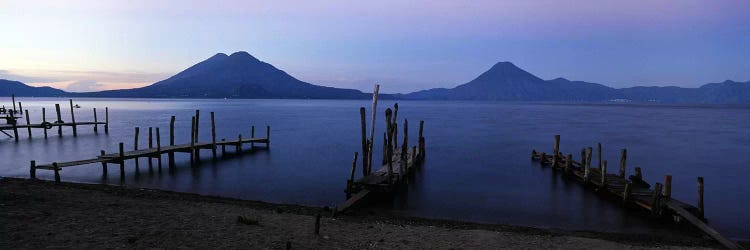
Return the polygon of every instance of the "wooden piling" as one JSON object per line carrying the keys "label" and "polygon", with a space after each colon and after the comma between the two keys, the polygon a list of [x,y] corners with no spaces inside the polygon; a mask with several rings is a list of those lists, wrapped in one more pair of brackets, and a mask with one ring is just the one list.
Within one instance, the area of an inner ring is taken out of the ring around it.
{"label": "wooden piling", "polygon": [[603,162],[602,155],[602,147],[601,143],[597,143],[597,151],[598,165],[598,169],[602,170],[602,160]]}
{"label": "wooden piling", "polygon": [[542,165],[543,166],[546,162],[546,153],[544,152],[542,152],[540,158],[540,165]]}
{"label": "wooden piling", "polygon": [[[222,143],[221,148],[221,152],[223,157],[226,153],[226,149],[225,147],[226,145]],[[226,141],[224,140],[226,139],[221,139],[222,142]]]}
{"label": "wooden piling", "polygon": [[[252,127],[251,125],[251,138],[255,138],[255,132],[254,134],[255,128],[254,124]],[[254,146],[254,142],[251,142],[251,148],[255,147]]]}
{"label": "wooden piling", "polygon": [[[151,149],[153,148],[153,127],[149,127],[148,130],[148,148]],[[147,156],[149,170],[151,170],[153,167],[152,158],[150,155],[148,158]]]}
{"label": "wooden piling", "polygon": [[241,153],[242,149],[242,142],[241,144],[242,138],[242,134],[240,134],[242,133],[238,134],[238,143],[236,145],[236,153]]}
{"label": "wooden piling", "polygon": [[643,175],[641,167],[637,167],[639,166],[635,167],[635,177],[642,179],[643,179]]}
{"label": "wooden piling", "polygon": [[419,138],[423,137],[423,133],[424,121],[422,120],[420,120],[419,131]]}
{"label": "wooden piling", "polygon": [[704,181],[703,177],[699,177],[697,178],[698,192],[698,208],[700,215],[701,218],[704,218],[705,213],[704,206]]}
{"label": "wooden piling", "polygon": [[95,133],[98,132],[98,123],[97,112],[96,108],[93,108],[94,120],[94,126],[93,130]]}
{"label": "wooden piling", "polygon": [[29,139],[30,138],[32,138],[32,133],[30,121],[28,110],[26,110],[25,115],[26,122],[28,134]]}
{"label": "wooden piling", "polygon": [[105,124],[104,126],[105,130],[105,134],[108,134],[109,123],[108,114],[108,107],[105,107]]}
{"label": "wooden piling", "polygon": [[125,179],[124,166],[124,143],[120,142],[119,145],[119,155],[118,162],[120,166],[120,179],[123,180]]}
{"label": "wooden piling", "polygon": [[366,134],[366,111],[364,107],[360,107],[360,111],[361,133],[361,141],[363,156],[362,158],[363,166],[362,168],[363,176],[366,176],[368,174],[367,157],[365,156],[369,155],[367,151],[368,150]]}
{"label": "wooden piling", "polygon": [[216,137],[215,122],[215,117],[214,112],[210,112],[211,129],[212,141],[212,159],[215,160],[216,160],[217,156]]}
{"label": "wooden piling", "polygon": [[556,135],[555,134],[554,139],[553,155],[552,166],[553,168],[557,167],[559,162],[558,163],[559,147],[560,139],[560,135]]}
{"label": "wooden piling", "polygon": [[570,173],[572,166],[573,158],[572,154],[568,154],[566,158],[565,169],[565,173]]}
{"label": "wooden piling", "polygon": [[195,144],[195,135],[196,135],[195,131],[196,121],[195,116],[192,116],[191,119],[191,128],[190,147],[190,161],[191,167],[193,167],[196,160],[195,157],[195,151],[196,151],[194,146]]}
{"label": "wooden piling", "polygon": [[[57,121],[56,119],[55,123],[61,123],[63,122],[61,117],[60,106],[59,104],[55,104],[56,113],[57,117]],[[58,126],[58,136],[61,137],[62,137],[62,126]]]}
{"label": "wooden piling", "polygon": [[[169,145],[174,147],[175,143],[174,132],[175,116],[171,116],[170,121],[169,130],[170,128],[169,141]],[[175,166],[174,161],[174,153],[175,152],[171,151],[168,154],[168,164],[170,169],[171,169]]]}
{"label": "wooden piling", "polygon": [[[101,162],[102,166],[102,175],[106,177],[108,174],[108,170],[107,161],[103,161]],[[105,155],[105,151],[103,150],[100,151],[100,156],[104,157],[103,156]]]}
{"label": "wooden piling", "polygon": [[[373,92],[372,113],[371,111],[372,117],[370,127],[370,137],[368,143],[368,148],[367,152],[368,164],[367,163],[368,168],[372,166],[373,156],[372,156],[375,128],[375,124],[377,108],[377,102],[379,89],[380,85],[376,84]],[[368,169],[369,172],[372,169]]]}
{"label": "wooden piling", "polygon": [[621,149],[620,168],[619,173],[620,177],[622,177],[624,178],[626,174],[626,164],[627,150],[625,149]]}
{"label": "wooden piling", "polygon": [[354,180],[355,173],[357,162],[358,156],[358,152],[355,152],[354,155],[354,160],[353,160],[351,172],[350,177],[350,181],[353,182]]}
{"label": "wooden piling", "polygon": [[59,170],[61,169],[58,166],[57,162],[53,162],[52,164],[54,172],[54,175],[55,183],[58,184],[61,182],[60,177]]}
{"label": "wooden piling", "polygon": [[270,148],[270,125],[267,125],[266,134],[266,147],[269,148]]}
{"label": "wooden piling", "polygon": [[321,214],[318,212],[315,217],[315,229],[314,231],[315,235],[319,235],[320,225]]}
{"label": "wooden piling", "polygon": [[593,152],[593,148],[591,147],[590,146],[587,150],[586,162],[585,166],[584,177],[584,181],[587,182],[588,182],[590,177],[591,161]]}
{"label": "wooden piling", "polygon": [[661,210],[661,197],[663,185],[660,183],[656,183],[654,187],[654,190],[652,195],[651,206],[651,210],[652,214],[656,215],[660,214]]}
{"label": "wooden piling", "polygon": [[[195,132],[194,130],[195,136],[195,143],[197,144],[199,141],[199,121],[200,123],[199,114],[200,114],[199,110],[196,110],[195,113]],[[200,156],[200,148],[195,148],[194,151],[196,161],[199,161],[201,157]]]}
{"label": "wooden piling", "polygon": [[71,117],[73,136],[76,137],[77,135],[77,126],[75,121],[74,108],[73,104],[72,99],[69,99],[71,115]]}
{"label": "wooden piling", "polygon": [[581,167],[580,165],[582,172],[585,168],[586,162],[586,149],[584,148],[582,148],[581,153],[581,162],[580,160],[581,165]]}
{"label": "wooden piling", "polygon": [[162,155],[161,151],[160,134],[160,130],[158,126],[156,129],[156,138],[157,156],[157,165],[160,172],[161,172],[162,166]]}
{"label": "wooden piling", "polygon": [[[134,150],[138,150],[139,128],[140,127],[135,127],[134,144]],[[139,167],[139,160],[137,156],[135,159],[134,157],[136,171],[138,171]]]}
{"label": "wooden piling", "polygon": [[623,202],[628,202],[630,199],[632,192],[632,187],[630,182],[627,182],[625,185],[623,193]]}
{"label": "wooden piling", "polygon": [[36,164],[35,160],[31,160],[30,163],[30,179],[36,179]]}
{"label": "wooden piling", "polygon": [[[42,124],[46,124],[47,120],[46,122],[46,109],[44,108],[42,108]],[[46,139],[48,138],[47,129],[48,128],[44,128],[43,130],[44,134],[44,138]]]}
{"label": "wooden piling", "polygon": [[14,94],[12,94],[12,100],[13,108],[13,112],[11,112],[11,114],[12,116],[15,112],[16,114],[16,104]]}
{"label": "wooden piling", "polygon": [[604,160],[600,171],[601,175],[601,186],[603,186],[603,187],[607,185],[606,177],[607,173],[607,162],[608,161]]}
{"label": "wooden piling", "polygon": [[22,107],[22,103],[20,102],[18,102],[19,108],[19,113],[22,114],[23,114],[23,110],[24,111]]}
{"label": "wooden piling", "polygon": [[666,199],[671,199],[671,192],[672,176],[670,175],[665,175],[664,190],[664,194],[663,194]]}
{"label": "wooden piling", "polygon": [[389,183],[392,179],[392,171],[393,173],[392,165],[393,159],[392,161],[393,153],[392,141],[393,135],[392,130],[393,128],[391,120],[392,115],[392,111],[389,107],[385,112],[386,119],[387,135],[387,157],[388,177]]}
{"label": "wooden piling", "polygon": [[17,119],[13,118],[16,115],[12,114],[9,116],[12,117],[12,118],[9,122],[13,123],[12,124],[14,134],[13,138],[14,137],[15,142],[18,142],[19,140],[18,130]]}

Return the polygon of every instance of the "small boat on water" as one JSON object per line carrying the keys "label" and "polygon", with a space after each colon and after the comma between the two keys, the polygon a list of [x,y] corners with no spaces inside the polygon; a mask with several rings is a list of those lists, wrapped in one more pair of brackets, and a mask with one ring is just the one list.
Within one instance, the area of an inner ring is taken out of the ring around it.
{"label": "small boat on water", "polygon": [[75,107],[73,108],[81,108],[81,106],[77,104],[73,106]]}

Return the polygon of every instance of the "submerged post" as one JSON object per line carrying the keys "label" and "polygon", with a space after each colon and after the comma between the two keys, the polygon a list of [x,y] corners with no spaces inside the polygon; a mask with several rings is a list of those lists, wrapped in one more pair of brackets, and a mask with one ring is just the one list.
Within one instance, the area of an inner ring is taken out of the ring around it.
{"label": "submerged post", "polygon": [[195,157],[195,150],[194,146],[195,142],[195,135],[196,135],[195,131],[196,121],[195,116],[192,116],[191,119],[191,128],[190,147],[190,161],[191,167],[193,167],[196,160]]}
{"label": "submerged post", "polygon": [[242,150],[242,134],[240,134],[242,133],[238,134],[238,141],[236,145],[236,153],[238,153],[239,154]]}
{"label": "submerged post", "polygon": [[387,160],[386,158],[387,167],[388,181],[390,182],[392,179],[392,174],[393,150],[392,143],[393,135],[392,131],[393,127],[391,121],[392,112],[390,108],[388,108],[385,112],[386,119],[387,135]]}
{"label": "submerged post", "polygon": [[[59,104],[55,104],[56,113],[57,117],[57,121],[56,119],[55,123],[62,123],[63,122],[61,117],[60,106]],[[58,136],[61,137],[62,135],[62,126],[59,124],[58,125]]]}
{"label": "submerged post", "polygon": [[24,112],[23,107],[22,109],[22,104],[23,103],[19,102],[18,101],[19,109],[20,114],[23,114]]}
{"label": "submerged post", "polygon": [[[254,134],[255,128],[254,124],[252,127],[251,125],[251,138],[255,138],[255,132]],[[251,142],[251,148],[254,148],[254,142]]]}
{"label": "submerged post", "polygon": [[360,111],[359,109],[360,114],[361,132],[361,142],[363,155],[362,160],[363,165],[362,170],[363,172],[363,176],[366,176],[368,174],[367,157],[369,155],[367,151],[368,149],[367,145],[366,132],[366,111],[364,107],[360,107]]}
{"label": "submerged post", "polygon": [[73,135],[74,137],[77,136],[77,128],[75,120],[74,112],[74,108],[73,104],[72,99],[69,99],[71,113],[71,117],[72,127]]}
{"label": "submerged post", "polygon": [[108,107],[105,107],[105,124],[104,126],[105,130],[105,134],[108,134],[109,123],[108,114]]}
{"label": "submerged post", "polygon": [[607,170],[607,161],[605,160],[604,159],[603,164],[601,170],[600,169],[601,175],[601,186],[606,186],[607,184],[606,178]]}
{"label": "submerged post", "polygon": [[565,169],[564,173],[569,173],[571,169],[572,165],[572,158],[573,158],[572,154],[568,154],[566,158]]}
{"label": "submerged post", "polygon": [[627,150],[622,148],[621,153],[619,176],[624,178],[626,174],[626,164]]}
{"label": "submerged post", "polygon": [[697,178],[698,192],[698,207],[701,218],[705,218],[704,201],[704,181],[703,177],[699,177]]}
{"label": "submerged post", "polygon": [[[353,182],[354,180],[355,173],[357,162],[358,156],[358,152],[355,152],[354,156],[354,160],[353,160],[351,172],[350,177],[350,182]],[[348,187],[347,188],[348,190]]]}
{"label": "submerged post", "polygon": [[[169,139],[169,143],[170,147],[175,145],[174,134],[174,130],[175,116],[171,116],[170,121],[169,129],[170,129]],[[174,167],[174,151],[169,151],[168,154],[168,161],[169,167],[170,169]]]}
{"label": "submerged post", "polygon": [[95,133],[98,132],[98,123],[97,112],[96,108],[93,108],[94,120],[94,127],[93,129]]}
{"label": "submerged post", "polygon": [[[47,120],[46,122],[46,110],[43,106],[42,111],[42,124],[46,124]],[[46,139],[48,138],[47,130],[46,126],[45,128],[43,128],[45,140]]]}
{"label": "submerged post", "polygon": [[11,98],[12,96],[13,111],[11,112],[11,116],[12,115],[17,112],[16,109],[16,104],[14,94],[12,94]]}
{"label": "submerged post", "polygon": [[18,128],[18,123],[17,119],[16,119],[14,114],[11,114],[10,117],[11,117],[11,121],[14,134],[14,138],[15,142],[17,142],[19,141]]}
{"label": "submerged post", "polygon": [[215,161],[216,159],[217,155],[216,138],[215,121],[214,117],[215,118],[214,112],[210,112],[211,129],[212,139],[212,157]]}

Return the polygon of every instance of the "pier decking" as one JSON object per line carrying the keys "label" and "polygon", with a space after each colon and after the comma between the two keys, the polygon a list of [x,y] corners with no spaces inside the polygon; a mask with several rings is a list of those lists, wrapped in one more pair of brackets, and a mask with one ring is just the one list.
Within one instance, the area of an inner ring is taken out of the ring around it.
{"label": "pier decking", "polygon": [[655,217],[672,218],[678,223],[686,221],[713,238],[726,247],[732,249],[743,249],[738,244],[728,239],[706,224],[704,215],[703,196],[703,177],[698,177],[698,207],[671,198],[671,189],[672,175],[666,175],[664,184],[656,182],[652,189],[650,184],[646,183],[642,177],[642,170],[639,166],[635,168],[635,175],[626,178],[626,163],[627,151],[622,149],[619,170],[615,175],[607,172],[607,160],[602,160],[601,153],[601,144],[598,144],[598,166],[592,168],[592,162],[593,148],[590,147],[581,151],[581,161],[574,161],[572,154],[565,155],[559,151],[560,136],[556,135],[552,155],[532,150],[531,159],[539,161],[542,166],[548,166],[556,170],[561,170],[564,176],[593,189],[600,194],[620,200],[627,206],[633,206],[648,212]]}
{"label": "pier decking", "polygon": [[[73,136],[77,136],[79,126],[93,126],[93,131],[98,133],[98,125],[104,125],[105,134],[109,132],[109,115],[108,108],[105,106],[105,119],[103,122],[98,120],[97,109],[93,107],[94,121],[77,122],[75,118],[75,107],[72,99],[69,99],[70,107],[70,121],[67,122],[62,119],[60,105],[55,103],[56,116],[56,120],[50,121],[47,120],[46,112],[46,108],[42,108],[42,123],[30,123],[29,110],[23,110],[21,102],[17,102],[21,111],[17,111],[15,107],[15,98],[13,97],[14,106],[12,110],[7,110],[0,112],[7,115],[1,118],[6,119],[6,124],[0,124],[0,131],[10,137],[13,137],[16,142],[19,140],[19,129],[26,129],[29,138],[32,138],[32,129],[43,129],[44,138],[48,137],[48,130],[56,127],[58,136],[62,137],[62,127],[72,127]],[[15,114],[25,115],[25,124],[19,124],[18,120],[23,119],[23,116],[16,116]],[[13,135],[8,134],[6,131],[12,131]]]}
{"label": "pier decking", "polygon": [[211,150],[212,158],[216,160],[218,148],[221,148],[221,155],[226,154],[226,146],[234,147],[237,154],[243,152],[243,145],[250,144],[252,148],[256,147],[256,143],[264,144],[267,150],[270,146],[270,126],[266,126],[266,137],[262,138],[255,138],[255,126],[251,127],[251,138],[243,138],[241,133],[236,140],[230,139],[231,140],[223,139],[217,142],[214,118],[214,113],[210,112],[211,120],[211,128],[212,138],[211,142],[198,142],[198,128],[199,110],[196,110],[196,116],[192,117],[191,139],[189,143],[174,145],[174,127],[175,117],[171,116],[170,125],[169,145],[163,146],[161,144],[160,128],[156,127],[156,144],[153,143],[154,139],[152,128],[149,128],[149,133],[148,138],[149,148],[138,149],[138,135],[139,128],[135,128],[134,149],[129,151],[125,151],[123,142],[119,143],[119,147],[117,153],[112,153],[108,154],[103,150],[94,158],[64,162],[55,162],[48,164],[42,164],[38,165],[32,160],[30,164],[30,178],[36,178],[36,170],[52,170],[55,174],[55,181],[60,183],[60,176],[59,172],[64,168],[82,165],[101,163],[103,175],[107,175],[108,168],[107,164],[116,164],[120,165],[120,178],[124,180],[124,161],[134,159],[138,168],[138,158],[148,158],[150,167],[152,163],[151,159],[157,159],[157,164],[160,172],[162,167],[162,157],[165,153],[168,157],[170,169],[174,167],[174,153],[189,153],[191,165],[200,159],[200,150]]}

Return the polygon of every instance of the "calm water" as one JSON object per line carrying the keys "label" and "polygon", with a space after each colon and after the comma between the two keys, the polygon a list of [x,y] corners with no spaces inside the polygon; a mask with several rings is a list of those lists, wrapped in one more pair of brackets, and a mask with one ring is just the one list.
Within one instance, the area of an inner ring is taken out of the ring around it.
{"label": "calm water", "polygon": [[[405,214],[429,217],[571,229],[629,232],[652,232],[666,229],[648,223],[636,214],[626,212],[613,202],[604,201],[573,183],[568,183],[528,159],[532,148],[551,152],[554,134],[562,135],[561,151],[579,156],[580,148],[602,142],[604,150],[604,158],[618,165],[620,148],[628,148],[629,175],[636,164],[642,166],[649,182],[661,182],[665,174],[673,175],[673,197],[694,204],[697,196],[696,177],[703,176],[706,184],[705,195],[707,218],[720,230],[735,238],[750,238],[750,164],[746,161],[750,151],[750,107],[712,107],[613,105],[563,105],[506,103],[401,101],[399,117],[410,119],[412,135],[410,141],[415,143],[418,120],[424,120],[428,154],[424,168],[394,210]],[[29,159],[42,163],[89,158],[103,150],[115,152],[120,141],[132,149],[134,127],[141,126],[141,148],[146,146],[147,126],[161,127],[163,144],[168,142],[169,116],[176,115],[176,143],[189,141],[190,118],[196,109],[201,109],[201,140],[210,141],[209,111],[216,112],[218,138],[236,138],[239,132],[248,137],[251,124],[263,135],[265,125],[271,125],[272,146],[270,150],[216,162],[204,161],[200,168],[191,169],[185,154],[178,154],[177,171],[150,172],[143,158],[137,173],[132,161],[126,164],[126,185],[276,202],[322,206],[336,204],[344,199],[343,190],[354,152],[360,150],[359,106],[370,107],[370,101],[293,100],[128,100],[78,99],[77,121],[93,121],[91,107],[110,107],[110,134],[93,134],[91,127],[80,127],[78,139],[66,127],[62,139],[52,129],[48,140],[43,139],[41,130],[35,130],[34,138],[29,140],[24,129],[18,144],[0,133],[0,156],[4,159],[0,171],[3,176],[28,177]],[[99,164],[68,168],[61,172],[63,181],[120,184],[118,169],[110,168],[109,179],[102,178]],[[63,110],[69,109],[63,100],[22,98],[24,107],[30,110],[33,122],[41,120],[41,107],[47,107],[49,117],[56,101],[63,104]],[[380,148],[384,122],[380,115],[377,122],[376,150]],[[379,114],[394,102],[380,101]],[[49,171],[38,171],[39,178],[52,179]],[[203,159],[210,159],[210,152],[203,151]],[[375,162],[380,162],[380,152],[375,152]],[[1,101],[7,106],[11,103],[5,98]],[[69,113],[64,112],[64,120],[69,120]]]}

